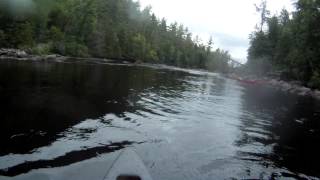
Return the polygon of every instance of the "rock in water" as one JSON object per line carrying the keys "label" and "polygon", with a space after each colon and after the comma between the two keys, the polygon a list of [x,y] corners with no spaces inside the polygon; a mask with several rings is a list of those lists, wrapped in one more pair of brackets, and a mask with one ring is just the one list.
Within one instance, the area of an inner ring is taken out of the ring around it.
{"label": "rock in water", "polygon": [[24,50],[14,49],[7,49],[3,48],[1,49],[0,50],[0,56],[5,57],[21,58],[29,57],[28,56],[28,55]]}

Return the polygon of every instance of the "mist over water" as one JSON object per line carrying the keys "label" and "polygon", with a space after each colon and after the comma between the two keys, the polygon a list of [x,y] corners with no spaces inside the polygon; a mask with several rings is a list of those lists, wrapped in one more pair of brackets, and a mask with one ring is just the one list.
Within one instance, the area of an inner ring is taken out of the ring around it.
{"label": "mist over water", "polygon": [[320,103],[314,99],[287,94],[268,87],[242,84],[214,73],[159,66],[114,64],[74,63],[13,62],[2,60],[0,68],[0,175],[20,177],[26,176],[39,172],[48,172],[55,175],[57,179],[69,176],[68,171],[91,172],[83,175],[83,179],[99,175],[96,170],[103,167],[107,169],[121,149],[128,147],[134,148],[155,180],[198,179],[231,179],[258,178],[262,175],[284,178],[299,179],[320,178],[318,163],[320,159],[318,143],[320,139]]}

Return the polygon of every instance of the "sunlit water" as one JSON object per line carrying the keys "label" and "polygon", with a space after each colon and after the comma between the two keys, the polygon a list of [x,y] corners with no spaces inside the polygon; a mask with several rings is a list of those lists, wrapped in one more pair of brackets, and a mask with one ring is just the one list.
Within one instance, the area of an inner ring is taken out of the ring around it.
{"label": "sunlit water", "polygon": [[133,148],[141,158],[155,180],[204,179],[241,179],[258,178],[263,176],[284,179],[318,179],[320,175],[320,103],[312,98],[301,97],[278,91],[270,87],[244,84],[223,77],[219,74],[159,66],[115,64],[22,62],[0,61],[0,175],[17,177],[39,172],[46,172],[59,179],[60,175],[72,178],[71,172],[85,170],[83,180],[102,176],[94,171],[100,168],[107,169],[120,151],[127,146]]}

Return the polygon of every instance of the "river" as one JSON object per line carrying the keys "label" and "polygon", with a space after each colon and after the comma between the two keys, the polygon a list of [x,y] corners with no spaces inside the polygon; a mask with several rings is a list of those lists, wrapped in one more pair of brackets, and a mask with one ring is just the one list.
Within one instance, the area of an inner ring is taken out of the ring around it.
{"label": "river", "polygon": [[258,178],[264,175],[284,179],[320,179],[320,102],[310,97],[304,97],[283,92],[267,86],[243,84],[214,73],[161,66],[86,62],[37,62],[1,60],[0,68],[0,175],[13,177],[39,172],[47,172],[57,175],[86,169],[83,179],[93,179],[95,175],[95,166],[103,166],[108,167],[120,151],[127,146],[133,148],[141,158],[155,180],[176,180],[243,179]]}

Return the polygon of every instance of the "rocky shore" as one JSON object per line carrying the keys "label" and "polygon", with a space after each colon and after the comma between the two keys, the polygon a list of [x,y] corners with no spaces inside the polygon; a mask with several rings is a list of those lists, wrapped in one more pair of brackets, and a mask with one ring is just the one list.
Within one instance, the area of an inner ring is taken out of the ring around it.
{"label": "rocky shore", "polygon": [[320,100],[320,91],[316,89],[312,89],[301,85],[301,83],[294,81],[289,82],[281,80],[273,79],[271,79],[267,81],[267,83],[286,92],[291,93],[297,94],[301,96],[311,96],[319,100]]}
{"label": "rocky shore", "polygon": [[56,54],[44,55],[35,55],[31,54],[26,51],[18,49],[14,49],[0,48],[0,60],[4,59],[9,60],[31,61],[43,61],[62,62],[74,62],[79,61],[83,62],[100,63],[119,62],[127,63],[125,62],[127,61],[121,61],[106,59],[87,57],[89,58],[72,57],[64,56]]}
{"label": "rocky shore", "polygon": [[231,74],[227,76],[232,79],[236,80],[244,84],[251,85],[267,85],[281,90],[285,92],[296,94],[302,96],[311,96],[316,99],[320,100],[320,91],[316,89],[313,89],[303,86],[301,82],[297,81],[285,81],[280,79],[282,78],[274,78],[266,77],[260,78],[252,76],[247,76],[243,77],[235,74]]}
{"label": "rocky shore", "polygon": [[68,58],[60,55],[53,54],[51,55],[32,55],[23,50],[15,49],[0,48],[0,59],[18,60],[33,61],[44,61],[48,60],[63,61],[67,59]]}

